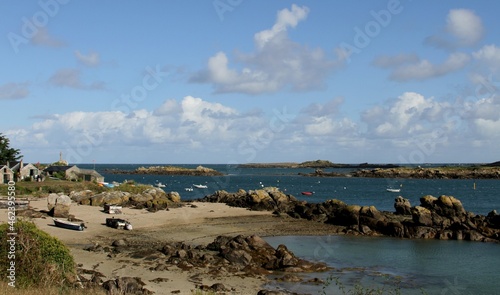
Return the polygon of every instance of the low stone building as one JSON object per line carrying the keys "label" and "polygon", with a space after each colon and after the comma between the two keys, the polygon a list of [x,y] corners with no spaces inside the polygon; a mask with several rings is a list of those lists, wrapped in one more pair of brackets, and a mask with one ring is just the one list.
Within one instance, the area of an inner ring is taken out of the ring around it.
{"label": "low stone building", "polygon": [[63,176],[65,179],[73,181],[88,181],[103,182],[105,178],[96,171],[92,169],[82,169],[74,165],[72,166],[68,165],[66,166],[50,166],[44,169],[44,171],[48,176],[55,177]]}

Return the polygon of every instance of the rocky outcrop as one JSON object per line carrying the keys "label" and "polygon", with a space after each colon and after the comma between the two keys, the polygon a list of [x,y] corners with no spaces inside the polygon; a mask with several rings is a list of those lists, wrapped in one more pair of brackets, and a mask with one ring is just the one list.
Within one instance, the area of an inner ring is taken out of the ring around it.
{"label": "rocky outcrop", "polygon": [[[108,258],[123,259],[127,257],[134,258],[136,262],[142,259],[147,270],[151,272],[161,271],[167,269],[176,268],[187,272],[200,270],[204,273],[210,274],[213,279],[235,275],[246,277],[261,277],[278,271],[288,274],[322,272],[330,269],[324,262],[312,262],[299,258],[284,245],[279,245],[276,249],[260,237],[255,235],[246,236],[239,235],[237,236],[219,236],[207,245],[194,245],[181,242],[171,242],[159,244],[146,244],[139,241],[115,240],[107,246],[96,244],[84,249],[88,251],[108,253]],[[148,294],[144,288],[144,284],[139,278],[119,278],[102,282],[100,274],[96,274],[94,270],[79,269],[80,278],[86,286],[99,284],[111,294]],[[200,285],[196,287],[200,290],[210,292],[221,292],[228,291],[224,285],[217,283],[210,286]]]}
{"label": "rocky outcrop", "polygon": [[174,175],[197,176],[221,176],[225,174],[210,168],[204,167],[200,165],[194,169],[187,168],[183,167],[169,166],[160,166],[140,167],[134,170],[106,170],[107,173],[118,174],[137,174],[160,175]]}
{"label": "rocky outcrop", "polygon": [[400,196],[398,196],[395,200],[394,209],[395,207],[396,213],[396,214],[405,215],[411,215],[411,204],[409,200],[404,198]]}
{"label": "rocky outcrop", "polygon": [[242,207],[251,209],[251,210],[287,212],[297,200],[296,198],[290,195],[286,195],[277,188],[273,187],[267,187],[262,189],[245,191],[246,190],[240,190],[235,193],[229,193],[223,190],[216,191],[214,194],[206,196],[198,201],[205,202],[220,203],[224,203],[230,206],[237,207]]}
{"label": "rocky outcrop", "polygon": [[152,294],[154,293],[144,288],[145,283],[139,278],[135,277],[136,278],[128,277],[119,277],[113,280],[109,280],[103,283],[102,286],[107,292],[107,294],[114,295],[126,294],[135,295],[141,295]]}
{"label": "rocky outcrop", "polygon": [[47,198],[47,206],[49,211],[49,215],[53,217],[66,218],[70,217],[69,216],[70,207],[72,202],[71,198],[68,196],[63,194],[59,194],[51,193]]}
{"label": "rocky outcrop", "polygon": [[246,192],[242,190],[235,193],[229,193],[225,191],[219,191],[200,200],[208,202],[222,202],[232,206],[248,208],[254,210],[268,210],[298,218],[340,226],[342,233],[357,235],[382,235],[405,238],[448,239],[494,242],[500,242],[500,215],[493,211],[486,216],[476,215],[465,210],[460,200],[453,197],[444,195],[437,198],[432,196],[422,196],[419,205],[412,207],[409,200],[397,196],[394,203],[395,212],[381,212],[373,206],[363,206],[347,204],[339,200],[328,200],[322,203],[308,203],[304,201],[298,201],[295,197],[281,193],[277,188],[265,188],[265,189]]}
{"label": "rocky outcrop", "polygon": [[444,167],[426,168],[418,167],[414,168],[408,167],[403,167],[384,169],[379,168],[370,170],[366,169],[355,171],[349,174],[349,176],[356,177],[385,178],[403,178],[426,179],[500,179],[500,167],[474,167]]}
{"label": "rocky outcrop", "polygon": [[75,191],[71,192],[69,197],[78,204],[96,206],[104,206],[104,204],[109,204],[133,207],[139,209],[147,208],[151,211],[161,210],[169,207],[177,207],[181,205],[181,196],[176,192],[171,192],[167,193],[161,189],[152,187],[143,191],[141,194],[132,194],[127,192],[117,191],[108,191],[96,194],[90,190],[80,191]]}

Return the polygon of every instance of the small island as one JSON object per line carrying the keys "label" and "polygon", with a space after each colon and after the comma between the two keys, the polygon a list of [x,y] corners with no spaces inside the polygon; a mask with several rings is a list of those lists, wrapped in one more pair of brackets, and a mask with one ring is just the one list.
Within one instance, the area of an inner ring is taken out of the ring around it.
{"label": "small island", "polygon": [[195,168],[196,169],[182,167],[172,166],[160,166],[140,167],[134,170],[120,170],[112,169],[106,170],[107,173],[116,174],[137,174],[160,175],[173,175],[196,176],[221,176],[225,174],[210,168],[204,167],[200,165]]}
{"label": "small island", "polygon": [[368,163],[352,164],[334,163],[327,160],[316,160],[312,161],[307,161],[299,163],[293,162],[266,163],[256,163],[240,164],[239,167],[242,168],[350,168],[354,169],[359,168],[394,168],[400,166],[393,164],[372,164]]}

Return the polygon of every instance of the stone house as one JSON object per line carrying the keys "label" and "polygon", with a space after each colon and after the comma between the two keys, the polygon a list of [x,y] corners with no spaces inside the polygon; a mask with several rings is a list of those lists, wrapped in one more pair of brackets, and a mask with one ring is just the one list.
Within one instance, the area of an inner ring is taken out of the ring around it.
{"label": "stone house", "polygon": [[103,182],[105,178],[96,171],[92,169],[81,169],[75,165],[72,166],[68,165],[66,166],[50,166],[44,169],[44,172],[49,176],[53,177],[59,174],[64,174],[65,179],[73,181],[88,181]]}
{"label": "stone house", "polygon": [[22,159],[21,161],[17,162],[8,162],[7,164],[15,174],[16,181],[23,180],[27,178],[30,178],[31,180],[35,180],[35,177],[40,175],[40,171],[37,167],[30,163],[25,165]]}
{"label": "stone house", "polygon": [[30,178],[34,181],[35,177],[40,175],[40,170],[34,165],[30,163],[26,165],[23,165],[20,170],[20,178],[23,179]]}
{"label": "stone house", "polygon": [[7,165],[2,165],[4,166],[0,166],[0,183],[6,184],[10,181],[14,181],[16,179],[14,178],[15,174],[13,170]]}

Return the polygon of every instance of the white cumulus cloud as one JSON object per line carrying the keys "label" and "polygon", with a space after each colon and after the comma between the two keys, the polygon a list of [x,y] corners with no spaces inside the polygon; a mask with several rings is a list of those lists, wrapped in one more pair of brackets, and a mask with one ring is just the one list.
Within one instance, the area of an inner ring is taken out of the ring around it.
{"label": "white cumulus cloud", "polygon": [[292,9],[284,9],[278,12],[276,20],[272,28],[254,34],[255,52],[247,54],[243,53],[235,53],[234,61],[242,66],[240,68],[232,67],[228,55],[224,52],[219,52],[209,58],[205,69],[196,73],[190,78],[190,82],[201,83],[213,83],[216,93],[226,93],[235,92],[251,94],[257,94],[273,92],[284,89],[295,91],[305,91],[323,87],[326,77],[335,69],[343,65],[343,59],[339,51],[333,60],[320,48],[310,48],[293,41],[288,37],[287,30],[295,27],[309,15],[309,8],[292,5]]}

